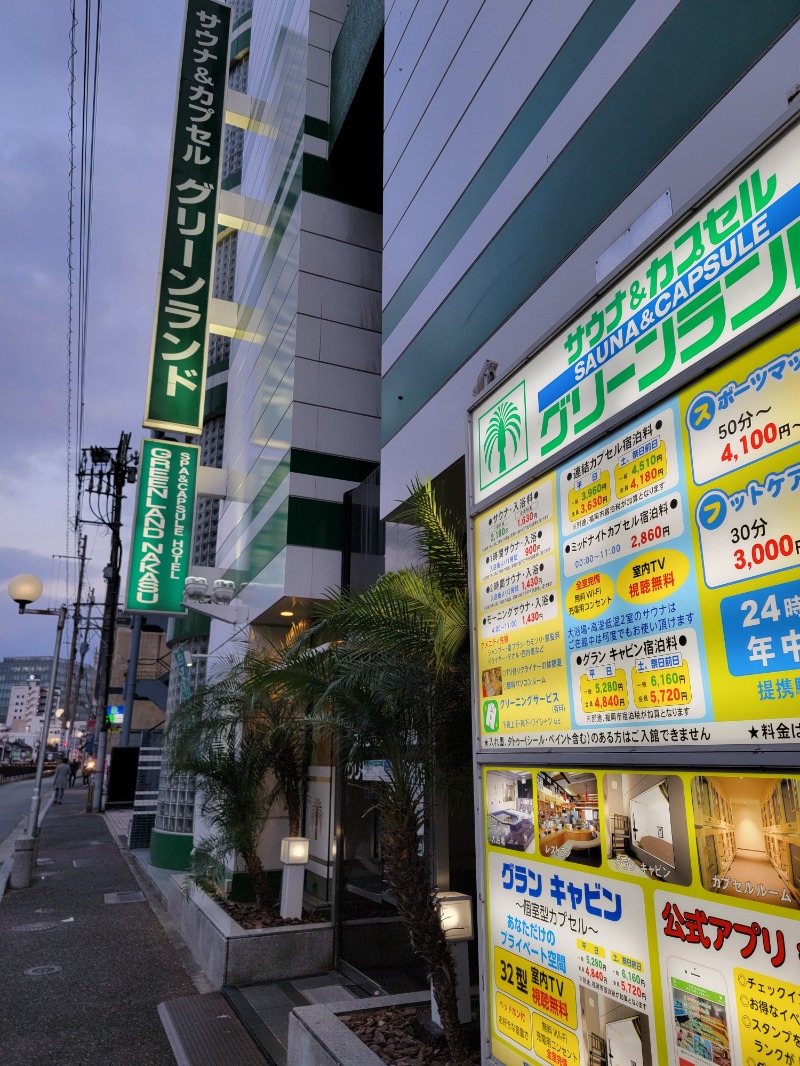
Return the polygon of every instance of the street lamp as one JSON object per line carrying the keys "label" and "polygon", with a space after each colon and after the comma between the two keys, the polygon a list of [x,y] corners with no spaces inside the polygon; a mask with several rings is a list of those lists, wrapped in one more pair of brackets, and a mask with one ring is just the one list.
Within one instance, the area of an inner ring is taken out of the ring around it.
{"label": "street lamp", "polygon": [[42,726],[42,741],[39,746],[34,786],[26,836],[18,839],[15,845],[15,859],[11,877],[11,887],[16,888],[29,887],[36,856],[36,844],[38,833],[38,822],[41,800],[41,789],[46,748],[54,699],[61,642],[67,614],[66,604],[57,609],[30,609],[29,605],[42,595],[43,585],[37,576],[29,574],[19,574],[8,583],[8,594],[18,605],[20,614],[52,615],[58,617],[56,639]]}

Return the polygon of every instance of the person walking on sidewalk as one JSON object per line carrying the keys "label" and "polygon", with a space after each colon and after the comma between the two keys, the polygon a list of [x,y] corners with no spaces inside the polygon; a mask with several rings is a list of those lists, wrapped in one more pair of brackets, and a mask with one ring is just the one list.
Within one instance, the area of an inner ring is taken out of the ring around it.
{"label": "person walking on sidewalk", "polygon": [[54,779],[54,803],[62,804],[64,792],[67,785],[70,774],[70,770],[66,757],[59,764],[56,769]]}
{"label": "person walking on sidewalk", "polygon": [[76,786],[77,774],[81,764],[79,759],[73,758],[69,763],[69,787],[72,788]]}

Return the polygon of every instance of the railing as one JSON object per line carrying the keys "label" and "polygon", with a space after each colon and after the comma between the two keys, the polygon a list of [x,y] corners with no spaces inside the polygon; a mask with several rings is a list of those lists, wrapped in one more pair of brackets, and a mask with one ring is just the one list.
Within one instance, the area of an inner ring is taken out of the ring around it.
{"label": "railing", "polygon": [[[36,762],[22,763],[6,764],[0,765],[0,784],[13,779],[22,779],[35,776],[36,770]],[[49,765],[45,763],[44,774],[54,772],[56,763]]]}

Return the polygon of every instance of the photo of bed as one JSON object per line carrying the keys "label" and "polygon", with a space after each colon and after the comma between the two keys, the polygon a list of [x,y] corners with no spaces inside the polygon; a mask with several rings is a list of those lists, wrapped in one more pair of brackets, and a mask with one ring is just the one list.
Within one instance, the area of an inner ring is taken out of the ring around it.
{"label": "photo of bed", "polygon": [[602,994],[582,987],[579,992],[582,1020],[581,1032],[583,1036],[586,1058],[590,1066],[652,1066],[650,1025],[645,1015]]}
{"label": "photo of bed", "polygon": [[603,781],[608,862],[617,871],[684,885],[691,884],[691,869],[682,782],[676,775],[606,774]]}
{"label": "photo of bed", "polygon": [[533,822],[532,771],[489,770],[486,774],[485,782],[487,837],[489,845],[529,854],[535,851],[534,827]]}

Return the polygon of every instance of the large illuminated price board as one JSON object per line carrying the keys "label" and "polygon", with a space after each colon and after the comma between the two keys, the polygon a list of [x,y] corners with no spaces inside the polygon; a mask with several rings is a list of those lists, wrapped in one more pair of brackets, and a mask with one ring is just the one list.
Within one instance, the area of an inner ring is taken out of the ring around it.
{"label": "large illuminated price board", "polygon": [[482,749],[569,745],[646,747],[661,744],[778,744],[800,738],[800,327],[795,324],[726,364],[481,514],[474,524],[474,571]]}

